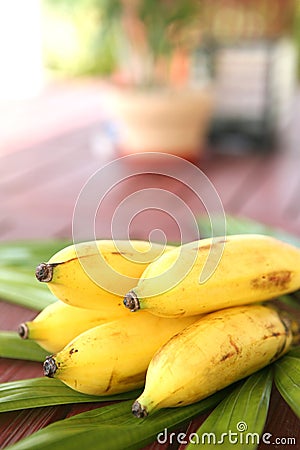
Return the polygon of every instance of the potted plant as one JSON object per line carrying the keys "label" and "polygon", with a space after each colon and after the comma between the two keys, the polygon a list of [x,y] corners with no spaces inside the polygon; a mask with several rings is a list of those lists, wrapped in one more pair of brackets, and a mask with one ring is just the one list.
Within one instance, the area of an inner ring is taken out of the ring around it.
{"label": "potted plant", "polygon": [[149,151],[171,153],[192,160],[199,159],[203,150],[207,130],[212,112],[213,99],[211,87],[206,79],[193,77],[192,72],[193,55],[200,42],[200,2],[193,0],[102,0],[102,25],[112,36],[117,45],[117,71],[112,78],[110,102],[112,116],[117,120],[119,136],[118,145],[121,155]]}

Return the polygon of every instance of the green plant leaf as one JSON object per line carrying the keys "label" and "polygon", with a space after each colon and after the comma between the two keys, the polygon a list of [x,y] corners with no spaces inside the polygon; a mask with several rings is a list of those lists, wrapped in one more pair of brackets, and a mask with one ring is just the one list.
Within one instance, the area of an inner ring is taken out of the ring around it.
{"label": "green plant leaf", "polygon": [[129,399],[134,399],[141,391],[133,391],[115,395],[105,396],[95,396],[79,393],[65,385],[60,380],[43,377],[29,379],[10,382],[0,384],[0,412],[5,412],[31,408],[50,406],[57,405],[77,403],[96,402],[111,401]]}
{"label": "green plant leaf", "polygon": [[56,300],[46,285],[37,282],[34,275],[36,267],[40,262],[49,260],[50,257],[59,250],[70,243],[63,240],[47,240],[45,241],[4,242],[0,244],[0,298],[9,302],[40,311],[46,306]]}
{"label": "green plant leaf", "polygon": [[[16,304],[28,308],[40,311],[48,305],[56,301],[56,298],[44,284],[38,285],[33,274],[25,276],[24,273],[18,274],[17,270],[13,269],[5,269],[5,274],[3,270],[0,271],[0,298],[8,302]],[[18,275],[22,275],[23,276],[18,279]],[[11,275],[13,275],[16,279],[14,280]]]}
{"label": "green plant leaf", "polygon": [[286,356],[291,356],[296,358],[300,358],[300,345],[297,345],[299,346],[293,348],[288,352]]}
{"label": "green plant leaf", "polygon": [[82,448],[91,448],[95,450],[137,450],[156,439],[158,434],[166,429],[171,430],[215,406],[229,391],[224,390],[198,403],[184,407],[162,410],[144,419],[137,419],[131,413],[132,400],[121,402],[76,415],[52,424],[11,446],[9,450],[54,450],[82,450]]}
{"label": "green plant leaf", "polygon": [[25,268],[34,271],[36,266],[43,261],[48,261],[52,255],[70,243],[69,241],[61,240],[47,240],[43,241],[37,240],[30,240],[26,241],[22,241],[0,242],[0,267],[12,267]]}
{"label": "green plant leaf", "polygon": [[43,362],[45,358],[49,353],[43,349],[35,342],[31,340],[22,340],[17,332],[11,331],[0,331],[0,357],[5,358],[11,358],[15,359],[35,361],[39,362]]}
{"label": "green plant leaf", "polygon": [[300,309],[300,291],[297,291],[287,295],[288,294],[278,297],[278,301],[279,301],[288,306],[297,310],[298,309]]}
{"label": "green plant leaf", "polygon": [[9,302],[15,303],[20,305],[26,307],[40,311],[43,308],[56,300],[55,296],[50,291],[47,285],[38,282],[35,277],[33,270],[27,268],[9,267],[0,267],[0,297]]}
{"label": "green plant leaf", "polygon": [[298,350],[292,351],[288,354],[275,363],[275,383],[278,390],[284,399],[297,416],[300,418],[300,353],[299,348]]}
{"label": "green plant leaf", "polygon": [[263,431],[268,411],[273,377],[271,368],[267,368],[258,372],[247,378],[245,382],[240,383],[214,410],[200,427],[197,432],[198,439],[194,435],[191,443],[187,446],[187,450],[191,450],[195,448],[205,449],[217,446],[221,448],[231,448],[243,450],[246,448],[250,450],[256,449],[259,442],[259,437]]}

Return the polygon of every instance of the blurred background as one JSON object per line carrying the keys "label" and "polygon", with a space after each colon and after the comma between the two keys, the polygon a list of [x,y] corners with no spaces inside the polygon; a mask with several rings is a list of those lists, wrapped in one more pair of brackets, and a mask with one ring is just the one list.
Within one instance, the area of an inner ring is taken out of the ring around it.
{"label": "blurred background", "polygon": [[[0,0],[0,170],[1,174],[0,193],[2,204],[0,223],[0,239],[52,236],[70,236],[72,211],[81,188],[92,173],[116,157],[142,153],[146,151],[163,152],[179,156],[196,164],[213,182],[228,213],[245,215],[299,233],[300,216],[299,205],[300,186],[298,178],[299,146],[300,2],[293,0],[164,0]],[[110,225],[101,224],[99,233],[105,236]],[[135,233],[141,237],[144,232],[142,219]]]}

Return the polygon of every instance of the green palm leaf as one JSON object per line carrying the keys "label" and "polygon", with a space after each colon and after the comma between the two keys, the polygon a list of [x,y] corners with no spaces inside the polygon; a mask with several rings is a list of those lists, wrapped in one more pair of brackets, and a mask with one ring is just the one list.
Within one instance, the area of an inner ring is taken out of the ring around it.
{"label": "green palm leaf", "polygon": [[296,346],[298,347],[295,347],[291,350],[290,350],[286,356],[291,356],[296,358],[300,358],[300,345]]}
{"label": "green palm leaf", "polygon": [[24,307],[38,311],[40,311],[45,307],[57,300],[49,290],[46,285],[42,284],[39,285],[33,273],[26,274],[15,269],[6,269],[4,270],[0,268],[0,298],[8,302],[20,305]]}
{"label": "green palm leaf", "polygon": [[17,443],[10,447],[9,450],[54,450],[82,450],[82,448],[89,448],[95,450],[129,450],[139,449],[156,439],[158,434],[166,430],[171,430],[186,422],[192,418],[212,408],[227,394],[229,390],[224,390],[198,403],[186,407],[162,410],[143,420],[135,418],[131,413],[132,400],[118,403],[89,411],[52,424]]}
{"label": "green palm leaf", "polygon": [[36,266],[41,262],[47,260],[60,249],[71,243],[68,241],[58,239],[56,240],[47,240],[43,241],[35,240],[22,241],[18,242],[14,241],[10,242],[1,242],[0,247],[0,267],[30,268],[34,271]]}
{"label": "green palm leaf", "polygon": [[300,291],[298,291],[288,295],[284,295],[279,297],[278,299],[279,301],[287,306],[296,310],[299,310],[300,308]]}
{"label": "green palm leaf", "polygon": [[39,311],[49,304],[56,300],[49,290],[46,285],[37,282],[34,275],[36,266],[43,261],[47,261],[51,255],[55,253],[64,246],[67,245],[67,241],[55,240],[41,242],[41,241],[14,242],[0,243],[0,298],[9,302],[15,303],[25,307]]}
{"label": "green palm leaf", "polygon": [[300,418],[300,352],[298,347],[295,353],[291,352],[287,355],[275,363],[275,380],[276,386],[280,393],[284,399],[299,418]]}
{"label": "green palm leaf", "polygon": [[11,331],[0,331],[0,357],[5,358],[9,358],[42,362],[46,359],[45,358],[49,353],[43,349],[35,342],[31,340],[22,340],[19,335],[15,332]]}
{"label": "green palm leaf", "polygon": [[243,450],[246,448],[250,450],[256,449],[259,442],[259,437],[264,428],[269,405],[273,377],[271,368],[267,368],[247,378],[246,381],[238,385],[214,410],[200,427],[197,431],[197,437],[193,435],[193,443],[188,444],[187,449],[191,450],[197,448],[203,449],[218,446],[221,448],[231,448]]}
{"label": "green palm leaf", "polygon": [[43,377],[10,382],[0,384],[0,413],[5,412],[31,408],[75,403],[113,401],[115,400],[134,399],[141,391],[133,391],[116,395],[106,396],[101,397],[83,394],[75,391],[65,385],[60,380]]}

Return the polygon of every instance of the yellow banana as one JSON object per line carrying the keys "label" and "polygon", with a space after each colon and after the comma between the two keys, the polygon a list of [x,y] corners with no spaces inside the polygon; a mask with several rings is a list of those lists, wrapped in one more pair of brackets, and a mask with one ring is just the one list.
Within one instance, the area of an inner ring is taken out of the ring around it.
{"label": "yellow banana", "polygon": [[195,317],[175,319],[163,319],[143,311],[139,316],[130,314],[129,317],[89,329],[78,336],[61,351],[47,358],[44,363],[44,372],[46,376],[58,378],[67,385],[80,392],[95,395],[108,395],[128,391],[140,387],[144,384],[147,367],[153,355],[158,349],[163,344],[172,336],[195,321]]}
{"label": "yellow banana", "polygon": [[169,340],[153,357],[148,367],[144,391],[132,406],[132,411],[135,416],[141,418],[160,408],[184,406],[195,402],[207,397],[217,391],[255,372],[274,361],[288,351],[293,342],[293,329],[295,334],[299,333],[297,326],[283,313],[267,306],[255,304],[230,308],[212,313],[204,316]]}
{"label": "yellow banana", "polygon": [[86,330],[100,324],[109,322],[117,319],[125,315],[116,313],[109,315],[101,311],[81,308],[68,305],[58,300],[45,308],[37,315],[33,321],[28,321],[19,325],[18,330],[19,335],[24,339],[30,339],[36,341],[41,347],[50,352],[57,352],[64,348],[74,337]]}
{"label": "yellow banana", "polygon": [[[283,294],[294,291],[300,288],[300,249],[271,237],[263,235],[238,235],[230,236],[216,244],[210,238],[182,245],[164,254],[146,268],[135,288],[128,292],[124,300],[124,305],[132,311],[143,309],[160,316],[171,317],[206,313],[229,307],[271,299]],[[210,276],[204,282],[200,282],[200,276],[207,268],[210,272]]]}
{"label": "yellow banana", "polygon": [[146,266],[165,251],[173,247],[152,243],[147,241],[127,240],[99,240],[71,245],[61,250],[51,257],[48,263],[41,263],[36,270],[36,276],[39,281],[46,282],[54,295],[67,304],[90,309],[106,309],[108,314],[113,311],[118,312],[122,308],[122,299],[128,290],[135,285]]}

